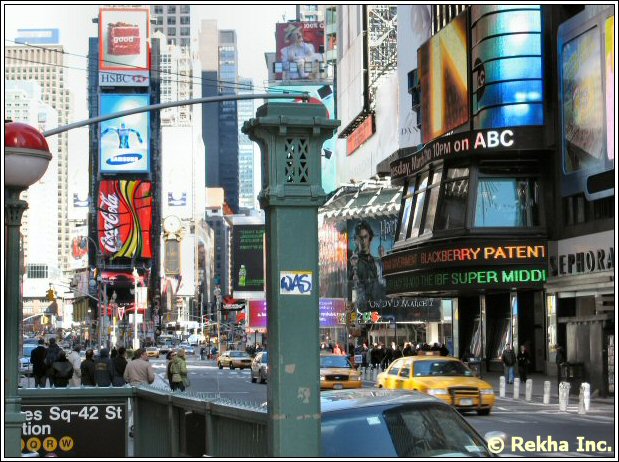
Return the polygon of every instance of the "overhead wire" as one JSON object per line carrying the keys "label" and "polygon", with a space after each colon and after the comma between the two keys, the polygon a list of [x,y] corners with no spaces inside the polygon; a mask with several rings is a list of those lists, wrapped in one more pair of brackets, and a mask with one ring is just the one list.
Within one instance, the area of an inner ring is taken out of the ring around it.
{"label": "overhead wire", "polygon": [[[169,82],[192,84],[196,80],[207,86],[219,86],[224,88],[240,90],[250,90],[263,89],[268,92],[297,93],[295,90],[288,89],[284,90],[277,87],[254,85],[248,85],[217,79],[212,79],[199,76],[186,75],[186,74],[164,70],[159,67],[151,67],[151,72],[156,72],[160,74],[175,76],[190,79],[188,80],[175,80],[167,78],[165,80]],[[90,56],[86,56],[61,50],[20,42],[5,38],[5,41],[13,43],[17,45],[58,53],[69,56],[73,56],[91,61],[96,60],[98,65],[99,59]],[[62,67],[89,72],[90,68],[81,68],[57,64],[27,60],[23,58],[9,57],[5,55],[5,59],[12,59],[39,64]],[[140,67],[109,60],[102,60],[109,64],[121,64],[126,67],[134,68],[138,70],[144,70]],[[122,75],[134,75],[132,74],[123,74],[122,72],[114,71],[115,74]],[[305,95],[304,91],[298,91],[299,95]]]}

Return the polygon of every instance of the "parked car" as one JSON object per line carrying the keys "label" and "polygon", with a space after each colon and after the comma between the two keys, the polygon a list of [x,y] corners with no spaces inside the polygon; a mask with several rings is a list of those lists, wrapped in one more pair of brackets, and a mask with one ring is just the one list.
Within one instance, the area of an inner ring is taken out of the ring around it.
{"label": "parked car", "polygon": [[180,348],[184,349],[186,354],[193,355],[195,354],[195,350],[194,347],[187,343],[182,343],[178,345],[179,350]]}
{"label": "parked car", "polygon": [[259,378],[260,383],[266,383],[268,372],[268,351],[257,352],[251,363],[251,379],[252,383],[256,383]]}
{"label": "parked car", "polygon": [[458,359],[447,356],[439,356],[431,354],[421,354],[417,356],[403,357],[396,360],[383,372],[378,374],[376,386],[380,388],[417,390],[436,397],[460,410],[474,410],[480,415],[488,415],[495,403],[496,399],[492,386],[488,383],[474,376],[475,374]]}
{"label": "parked car", "polygon": [[452,408],[440,400],[421,393],[402,390],[386,390],[360,389],[352,390],[329,391],[321,393],[321,457],[336,457],[340,458],[407,457],[419,458],[430,457],[489,457],[493,456],[488,449],[485,441],[469,423]]}
{"label": "parked car", "polygon": [[146,353],[149,358],[151,357],[158,358],[160,357],[160,352],[159,348],[152,346],[148,347],[146,347]]}
{"label": "parked car", "polygon": [[28,343],[23,345],[22,354],[19,359],[19,373],[28,376],[33,376],[32,365],[30,359],[31,353],[38,345],[38,343]]}
{"label": "parked car", "polygon": [[246,352],[242,351],[232,350],[233,351],[228,350],[219,355],[217,362],[219,369],[223,369],[223,367],[228,366],[232,370],[236,367],[243,369],[251,366],[251,358]]}
{"label": "parked car", "polygon": [[320,386],[321,390],[328,389],[360,388],[362,386],[361,375],[353,366],[346,356],[333,354],[320,354]]}

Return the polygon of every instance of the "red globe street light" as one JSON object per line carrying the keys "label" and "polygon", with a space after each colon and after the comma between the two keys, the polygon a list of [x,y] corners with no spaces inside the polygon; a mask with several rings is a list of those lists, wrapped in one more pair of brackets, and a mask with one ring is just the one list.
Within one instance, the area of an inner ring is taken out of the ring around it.
{"label": "red globe street light", "polygon": [[22,308],[20,304],[19,269],[19,245],[21,218],[28,205],[25,200],[19,200],[20,193],[39,180],[44,174],[52,157],[45,139],[41,132],[27,124],[12,122],[7,122],[5,126],[4,162],[6,247],[5,286],[4,353],[9,365],[5,372],[6,376],[5,407],[5,457],[19,457],[21,453],[21,426],[25,419],[21,412],[21,398],[17,395],[18,383],[18,351]]}

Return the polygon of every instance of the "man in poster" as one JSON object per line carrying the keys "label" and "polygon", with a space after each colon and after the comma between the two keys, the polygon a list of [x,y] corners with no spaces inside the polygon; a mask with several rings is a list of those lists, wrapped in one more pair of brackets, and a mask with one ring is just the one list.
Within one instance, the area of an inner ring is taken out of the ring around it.
{"label": "man in poster", "polygon": [[356,247],[350,259],[350,264],[351,273],[348,280],[352,282],[353,295],[356,293],[357,308],[363,311],[367,309],[367,302],[370,300],[377,300],[384,299],[386,286],[383,274],[382,262],[380,257],[376,257],[371,254],[371,243],[374,236],[374,232],[368,221],[362,220],[354,226],[354,231]]}

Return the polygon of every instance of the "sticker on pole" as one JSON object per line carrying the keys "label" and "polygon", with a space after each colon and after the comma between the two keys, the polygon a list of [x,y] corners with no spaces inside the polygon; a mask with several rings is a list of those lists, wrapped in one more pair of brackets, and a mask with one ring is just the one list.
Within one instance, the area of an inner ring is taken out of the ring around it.
{"label": "sticker on pole", "polygon": [[280,271],[280,295],[311,295],[313,286],[312,277],[312,271]]}

